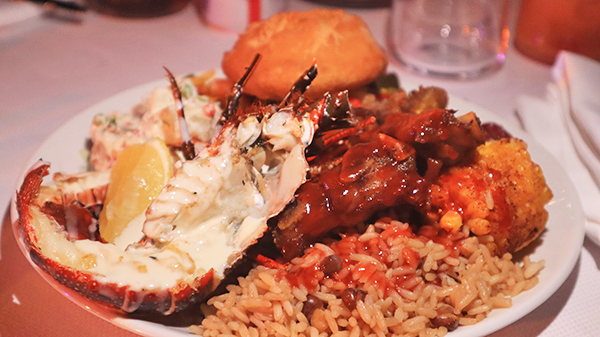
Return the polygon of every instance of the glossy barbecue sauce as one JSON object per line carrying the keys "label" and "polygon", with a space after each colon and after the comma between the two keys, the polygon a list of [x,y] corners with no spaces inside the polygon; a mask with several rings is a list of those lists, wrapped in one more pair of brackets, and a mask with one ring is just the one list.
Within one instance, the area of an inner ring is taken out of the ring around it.
{"label": "glossy barbecue sauce", "polygon": [[[350,138],[343,144],[347,149],[333,167],[321,171],[298,189],[295,200],[278,217],[278,228],[275,232],[275,241],[287,259],[299,256],[315,239],[339,226],[353,226],[367,220],[379,211],[392,207],[405,207],[426,214],[429,207],[429,193],[432,182],[439,176],[442,167],[464,161],[483,140],[478,126],[460,122],[450,110],[433,110],[416,115],[401,113],[388,116],[381,126]],[[339,147],[332,146],[326,151],[338,153]]]}
{"label": "glossy barbecue sauce", "polygon": [[[288,258],[301,255],[310,243],[320,236],[339,226],[352,226],[368,220],[376,213],[387,208],[407,207],[423,214],[433,211],[430,199],[432,182],[438,179],[444,168],[469,160],[477,146],[484,142],[479,126],[460,122],[451,111],[443,110],[433,110],[418,115],[402,114],[390,115],[380,127],[347,140],[347,148],[336,165],[321,171],[298,189],[294,204],[280,215],[278,224],[279,230],[275,232],[277,244]],[[393,240],[397,249],[397,239],[418,239],[424,243],[431,241],[444,245],[452,257],[458,257],[462,238],[461,233],[451,234],[435,226],[423,226],[415,233],[408,224],[391,223],[378,235],[368,240],[360,240],[358,234],[342,234],[341,240],[329,245],[342,262],[339,271],[325,273],[319,263],[290,270],[284,275],[293,286],[304,286],[310,291],[315,289],[319,283],[327,279],[334,279],[334,289],[348,292],[350,297],[359,296],[364,283],[371,284],[386,295],[391,291],[412,290],[424,281],[417,269],[424,261],[415,249],[405,245],[391,258]],[[319,255],[318,262],[327,258],[324,252],[315,248],[310,248],[305,256]],[[391,268],[404,270],[398,275],[387,277],[385,271]],[[334,145],[329,151],[340,152]],[[439,283],[440,279],[434,279],[432,283]]]}
{"label": "glossy barbecue sauce", "polygon": [[[489,168],[481,168],[465,167],[452,172],[451,174],[443,175],[439,178],[437,183],[442,186],[444,191],[443,195],[438,196],[437,206],[443,211],[453,210],[461,214],[463,223],[467,223],[470,219],[486,219],[490,221],[491,230],[504,231],[508,230],[511,226],[513,213],[507,201],[505,189],[496,185],[496,180],[499,179],[499,172]],[[477,235],[484,235],[489,233],[480,233],[476,232]],[[490,213],[493,208],[494,212]]]}

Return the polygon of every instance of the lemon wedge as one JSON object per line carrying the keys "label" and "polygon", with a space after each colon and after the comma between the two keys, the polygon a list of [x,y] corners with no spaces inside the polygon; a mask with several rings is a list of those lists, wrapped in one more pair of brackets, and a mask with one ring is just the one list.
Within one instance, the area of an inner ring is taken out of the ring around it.
{"label": "lemon wedge", "polygon": [[99,226],[100,236],[107,242],[114,243],[122,248],[131,243],[130,239],[136,240],[142,236],[143,215],[150,204],[158,195],[173,174],[173,161],[169,150],[163,140],[156,138],[143,143],[131,145],[125,149],[119,154],[111,172],[104,206],[99,218]]}

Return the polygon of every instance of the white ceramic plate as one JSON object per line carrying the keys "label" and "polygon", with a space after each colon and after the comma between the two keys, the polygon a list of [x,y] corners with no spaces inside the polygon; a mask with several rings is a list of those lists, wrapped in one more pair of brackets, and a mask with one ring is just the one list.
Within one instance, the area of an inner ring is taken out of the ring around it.
{"label": "white ceramic plate", "polygon": [[[554,192],[554,198],[547,207],[550,215],[546,230],[536,242],[527,248],[527,252],[533,261],[546,260],[546,266],[540,276],[540,283],[534,288],[514,298],[512,308],[494,310],[485,320],[472,326],[461,327],[448,335],[466,337],[487,335],[508,325],[526,315],[547,300],[562,284],[572,271],[580,253],[584,237],[584,224],[583,213],[577,193],[562,167],[552,156],[516,127],[507,124],[498,116],[466,101],[451,96],[449,107],[458,110],[459,115],[474,110],[483,122],[496,122],[501,124],[515,136],[524,140],[528,143],[531,156],[543,169],[548,183]],[[89,126],[94,115],[112,110],[126,111],[147,96],[153,88],[168,85],[167,80],[150,83],[134,88],[109,98],[80,113],[65,124],[44,141],[31,159],[29,165],[41,158],[51,163],[51,171],[73,173],[83,170],[86,164],[80,154],[88,134]],[[189,336],[190,332],[185,327],[134,319],[95,303],[59,284],[44,272],[40,271],[41,275],[56,288],[84,309],[125,329],[147,336]],[[408,91],[418,87],[412,83],[402,83]],[[11,215],[13,224],[17,217],[13,205]]]}

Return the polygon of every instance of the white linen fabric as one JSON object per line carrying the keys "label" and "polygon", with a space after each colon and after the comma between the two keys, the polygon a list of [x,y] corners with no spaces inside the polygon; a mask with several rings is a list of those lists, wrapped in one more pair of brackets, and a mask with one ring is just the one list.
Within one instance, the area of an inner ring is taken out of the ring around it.
{"label": "white linen fabric", "polygon": [[596,92],[600,81],[600,63],[582,56],[570,52],[560,51],[553,69],[554,83],[548,84],[546,100],[542,100],[526,96],[518,97],[518,111],[526,130],[563,164],[579,193],[586,217],[586,234],[594,242],[600,245],[600,132],[600,95]]}

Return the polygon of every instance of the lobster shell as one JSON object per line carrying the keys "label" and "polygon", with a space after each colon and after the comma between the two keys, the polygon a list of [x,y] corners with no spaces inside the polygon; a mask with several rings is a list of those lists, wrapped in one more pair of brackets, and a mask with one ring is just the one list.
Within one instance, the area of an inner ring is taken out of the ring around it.
{"label": "lobster shell", "polygon": [[44,176],[48,175],[49,164],[44,162],[38,162],[26,175],[23,183],[16,196],[16,207],[18,214],[18,218],[14,224],[22,242],[26,252],[33,263],[61,284],[92,300],[101,302],[120,309],[126,312],[160,312],[164,314],[169,314],[180,310],[195,302],[204,298],[213,291],[217,284],[213,270],[211,269],[203,275],[195,278],[190,282],[180,282],[176,286],[166,289],[145,289],[141,291],[132,289],[127,285],[123,285],[112,282],[100,282],[95,273],[76,269],[65,265],[60,262],[50,258],[42,252],[39,241],[40,221],[54,221],[44,214],[41,207],[35,203]]}

